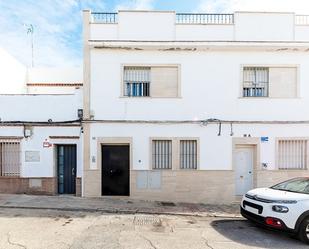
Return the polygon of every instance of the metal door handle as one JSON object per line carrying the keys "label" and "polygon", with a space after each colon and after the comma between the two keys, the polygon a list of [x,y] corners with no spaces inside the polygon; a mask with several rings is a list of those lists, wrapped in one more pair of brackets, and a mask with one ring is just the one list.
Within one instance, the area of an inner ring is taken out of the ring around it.
{"label": "metal door handle", "polygon": [[72,175],[75,175],[75,168],[72,168]]}

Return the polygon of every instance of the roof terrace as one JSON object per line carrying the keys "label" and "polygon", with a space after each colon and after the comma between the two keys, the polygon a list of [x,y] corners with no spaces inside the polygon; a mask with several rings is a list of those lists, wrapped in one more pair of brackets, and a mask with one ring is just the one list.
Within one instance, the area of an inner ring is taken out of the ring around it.
{"label": "roof terrace", "polygon": [[90,40],[116,40],[175,41],[294,41],[309,41],[309,15],[296,15],[295,13],[283,12],[239,12],[223,14],[201,13],[177,13],[173,11],[136,11],[100,12],[96,12],[84,11],[85,18],[89,20],[90,26]]}

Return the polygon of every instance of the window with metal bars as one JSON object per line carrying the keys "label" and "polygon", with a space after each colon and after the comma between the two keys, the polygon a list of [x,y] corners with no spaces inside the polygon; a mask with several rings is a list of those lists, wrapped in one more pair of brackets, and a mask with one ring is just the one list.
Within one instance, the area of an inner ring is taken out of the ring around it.
{"label": "window with metal bars", "polygon": [[180,140],[180,169],[197,169],[197,141],[195,140]]}
{"label": "window with metal bars", "polygon": [[0,141],[0,176],[19,176],[20,174],[20,163],[21,165],[20,156],[20,142],[14,141]]}
{"label": "window with metal bars", "polygon": [[307,140],[303,139],[289,139],[285,140],[279,140],[278,143],[278,168],[281,169],[298,169],[300,170],[307,169]]}
{"label": "window with metal bars", "polygon": [[150,76],[151,68],[149,67],[131,67],[126,66],[125,68],[124,66],[124,96],[133,97],[146,97],[150,96]]}
{"label": "window with metal bars", "polygon": [[172,140],[153,140],[152,143],[152,168],[155,169],[172,169]]}
{"label": "window with metal bars", "polygon": [[243,97],[268,97],[269,81],[269,68],[265,67],[244,67],[243,70]]}

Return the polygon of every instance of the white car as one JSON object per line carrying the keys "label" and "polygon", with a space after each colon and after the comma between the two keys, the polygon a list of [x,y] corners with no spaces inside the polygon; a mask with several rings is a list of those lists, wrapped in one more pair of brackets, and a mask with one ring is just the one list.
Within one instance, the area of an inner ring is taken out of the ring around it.
{"label": "white car", "polygon": [[248,191],[243,197],[241,203],[241,207],[240,207],[242,216],[250,220],[264,225],[268,227],[281,230],[295,234],[297,234],[302,241],[309,244],[309,177],[301,177],[299,178],[295,178],[278,184],[269,188],[259,188]]}

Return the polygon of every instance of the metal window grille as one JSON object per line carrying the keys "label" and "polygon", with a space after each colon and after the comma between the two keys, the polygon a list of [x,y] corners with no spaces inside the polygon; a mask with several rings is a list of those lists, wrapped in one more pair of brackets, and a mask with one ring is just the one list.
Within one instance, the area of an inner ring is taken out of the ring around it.
{"label": "metal window grille", "polygon": [[278,143],[278,168],[281,169],[307,169],[307,140],[279,140]]}
{"label": "metal window grille", "polygon": [[197,169],[197,141],[195,140],[181,140],[180,143],[180,168],[183,169]]}
{"label": "metal window grille", "polygon": [[245,67],[243,70],[243,76],[244,80],[243,85],[243,97],[267,97],[268,95],[269,75],[269,68],[263,67]]}
{"label": "metal window grille", "polygon": [[20,156],[20,142],[14,141],[0,141],[0,176],[19,176],[20,174],[20,163],[21,165]]}
{"label": "metal window grille", "polygon": [[172,141],[170,140],[153,140],[152,143],[152,163],[153,169],[171,169],[172,167]]}
{"label": "metal window grille", "polygon": [[127,96],[141,97],[150,96],[150,67],[125,67],[124,70],[124,95]]}

